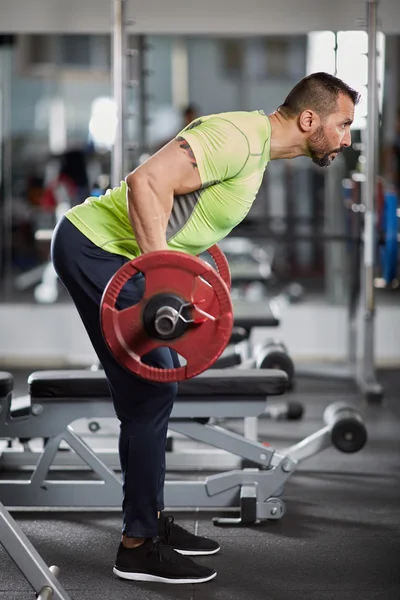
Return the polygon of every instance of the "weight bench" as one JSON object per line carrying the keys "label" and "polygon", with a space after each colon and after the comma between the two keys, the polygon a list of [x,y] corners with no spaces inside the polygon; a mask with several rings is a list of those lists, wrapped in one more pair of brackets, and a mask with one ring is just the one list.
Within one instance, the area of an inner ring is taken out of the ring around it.
{"label": "weight bench", "polygon": [[[288,377],[281,371],[224,369],[209,371],[179,384],[179,394],[170,419],[171,429],[191,438],[232,453],[252,462],[257,468],[235,470],[206,477],[204,481],[165,481],[165,505],[177,508],[215,508],[238,507],[241,514],[236,518],[218,518],[213,520],[215,525],[255,524],[265,520],[281,519],[285,512],[285,505],[280,497],[286,482],[294,472],[298,463],[333,444],[344,452],[355,452],[362,448],[366,440],[366,432],[361,416],[356,410],[341,404],[331,405],[324,413],[325,426],[299,443],[279,453],[273,449],[217,426],[206,424],[209,417],[229,418],[261,415],[264,411],[268,395],[282,394],[286,389]],[[69,600],[68,596],[5,508],[33,507],[82,508],[114,508],[120,510],[122,498],[120,477],[105,465],[86,443],[74,433],[71,423],[81,418],[115,417],[103,371],[37,371],[28,378],[31,403],[25,416],[14,417],[12,411],[12,376],[4,373],[0,390],[0,438],[40,437],[48,439],[29,480],[0,480],[0,541],[39,595],[39,599]],[[101,480],[49,480],[49,470],[62,440],[66,441],[81,459]]]}
{"label": "weight bench", "polygon": [[280,324],[280,319],[277,304],[267,302],[263,305],[262,314],[235,315],[234,320],[234,325],[228,346],[216,362],[211,368],[224,368],[242,365],[247,369],[254,368],[262,368],[257,363],[257,358],[252,355],[252,351],[250,343],[250,338],[252,331],[255,327],[278,327]]}
{"label": "weight bench", "polygon": [[[0,542],[37,594],[37,600],[70,600],[70,597],[61,585],[57,579],[59,572],[58,567],[54,566],[48,567],[22,530],[6,509],[4,505],[1,501],[2,496],[0,492]],[[8,373],[0,372],[0,397],[2,400],[0,404],[0,419],[4,418],[4,407],[10,405],[13,386],[13,377]]]}
{"label": "weight bench", "polygon": [[[285,508],[280,496],[286,482],[294,471],[297,463],[333,444],[345,453],[359,450],[365,443],[365,428],[358,412],[344,405],[325,411],[325,427],[293,446],[281,452],[218,426],[207,423],[210,417],[221,419],[255,417],[264,414],[268,396],[282,394],[286,389],[288,377],[281,371],[224,369],[208,371],[190,380],[182,381],[169,423],[170,429],[189,438],[240,457],[258,468],[249,470],[238,469],[212,475],[201,481],[165,481],[165,503],[167,507],[182,508],[192,507],[211,508],[236,507],[241,511],[236,523],[282,518]],[[0,399],[0,438],[44,438],[48,441],[39,455],[31,478],[25,481],[0,479],[0,500],[8,507],[34,507],[121,508],[121,478],[101,460],[101,454],[96,453],[74,432],[72,422],[84,418],[115,418],[106,380],[103,372],[66,370],[35,372],[28,379],[31,402],[27,415],[14,418],[11,409],[11,394]],[[68,479],[53,481],[48,478],[49,470],[63,439],[80,458],[101,480],[72,481]]]}
{"label": "weight bench", "polygon": [[[103,371],[66,371],[33,372],[28,381],[31,402],[28,415],[14,418],[10,409],[9,399],[3,399],[0,426],[0,438],[46,438],[47,442],[29,481],[14,481],[0,480],[0,497],[5,505],[15,507],[61,507],[100,508],[121,506],[121,480],[81,438],[74,433],[71,423],[82,418],[116,418]],[[279,371],[243,371],[224,369],[206,372],[193,379],[179,383],[179,394],[171,415],[169,428],[178,433],[256,463],[266,469],[247,477],[241,470],[210,476],[204,481],[189,482],[167,481],[165,488],[165,505],[176,508],[188,506],[210,508],[237,506],[238,493],[245,482],[250,481],[258,488],[259,519],[268,514],[271,508],[265,501],[280,491],[289,475],[278,467],[284,458],[263,445],[221,428],[204,423],[209,417],[224,418],[241,418],[261,415],[265,409],[267,396],[281,394],[286,390],[287,376]],[[62,440],[100,477],[100,481],[48,481],[48,472]]]}
{"label": "weight bench", "polygon": [[280,325],[280,319],[278,307],[275,302],[266,300],[262,307],[260,314],[241,314],[241,311],[237,307],[234,317],[234,325],[230,342],[230,345],[240,344],[240,348],[243,360],[251,358],[250,338],[252,331],[255,327],[268,327],[266,328],[277,327]]}
{"label": "weight bench", "polygon": [[[273,301],[266,301],[263,305],[260,313],[246,314],[235,314],[234,325],[229,345],[216,362],[212,368],[223,368],[236,367],[242,369],[277,369],[282,370],[288,375],[289,381],[288,390],[293,389],[295,374],[295,368],[286,348],[283,344],[270,339],[252,348],[250,341],[252,330],[257,327],[264,328],[278,327],[280,323],[280,317],[277,303]],[[297,420],[301,418],[304,412],[304,406],[296,402],[288,401],[267,407],[264,416],[277,420]],[[245,419],[245,436],[251,439],[258,439],[257,420],[249,417]]]}

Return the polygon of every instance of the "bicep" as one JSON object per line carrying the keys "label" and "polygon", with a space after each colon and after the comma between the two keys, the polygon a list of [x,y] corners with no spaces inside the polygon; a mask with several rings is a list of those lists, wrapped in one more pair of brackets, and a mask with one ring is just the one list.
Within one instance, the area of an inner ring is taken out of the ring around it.
{"label": "bicep", "polygon": [[173,193],[173,195],[180,195],[189,193],[199,189],[202,185],[198,168],[194,155],[190,146],[187,141],[183,138],[178,137],[167,144],[134,171],[128,178],[134,176],[143,177],[147,179],[155,190],[159,189],[164,193]]}

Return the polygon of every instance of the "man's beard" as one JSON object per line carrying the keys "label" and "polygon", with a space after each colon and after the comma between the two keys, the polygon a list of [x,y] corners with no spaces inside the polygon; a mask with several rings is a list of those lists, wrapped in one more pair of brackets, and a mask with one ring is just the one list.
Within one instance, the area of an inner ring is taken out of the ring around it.
{"label": "man's beard", "polygon": [[322,167],[326,167],[330,165],[333,159],[330,158],[330,155],[335,152],[336,153],[342,152],[343,148],[331,149],[323,129],[323,125],[320,125],[316,132],[309,138],[308,143],[308,147],[311,159],[318,166]]}

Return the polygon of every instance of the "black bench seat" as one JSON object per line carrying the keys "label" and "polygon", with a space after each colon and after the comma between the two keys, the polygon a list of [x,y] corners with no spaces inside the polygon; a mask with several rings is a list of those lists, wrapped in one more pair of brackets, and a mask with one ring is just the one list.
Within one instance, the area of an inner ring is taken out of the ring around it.
{"label": "black bench seat", "polygon": [[1,371],[0,372],[0,397],[4,397],[8,395],[13,389],[13,378],[11,374],[7,372]]}
{"label": "black bench seat", "polygon": [[[283,394],[287,389],[288,378],[285,372],[277,370],[259,370],[213,369],[205,372],[194,378],[180,382],[177,401],[181,398],[212,396],[232,398],[232,396],[251,397],[263,395],[269,396]],[[110,396],[106,379],[103,371],[75,370],[34,371],[28,378],[29,392],[32,398],[38,399],[95,398]]]}
{"label": "black bench seat", "polygon": [[[242,328],[249,331],[257,327],[278,327],[281,321],[279,311],[277,305],[272,302],[265,301],[261,307],[252,306],[251,303],[243,309],[235,306],[234,317],[234,326],[237,328]],[[249,305],[253,311],[249,314]]]}

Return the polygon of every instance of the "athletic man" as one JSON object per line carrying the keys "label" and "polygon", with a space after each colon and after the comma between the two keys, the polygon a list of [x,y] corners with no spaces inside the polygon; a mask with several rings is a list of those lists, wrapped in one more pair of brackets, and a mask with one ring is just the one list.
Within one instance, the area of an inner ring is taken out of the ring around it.
{"label": "athletic man", "polygon": [[[58,224],[52,241],[52,258],[57,273],[72,297],[105,372],[120,426],[119,452],[123,478],[123,529],[113,573],[120,577],[132,580],[178,583],[199,583],[208,581],[217,575],[214,569],[196,563],[184,555],[206,555],[218,552],[218,543],[183,530],[163,513],[163,491],[165,471],[165,449],[168,421],[177,391],[177,383],[156,384],[135,376],[118,364],[108,350],[102,336],[99,319],[99,308],[103,290],[110,279],[122,264],[142,253],[170,249],[197,255],[228,235],[246,216],[256,197],[267,165],[270,160],[308,156],[318,165],[327,167],[337,154],[351,144],[350,129],[359,95],[339,79],[322,72],[302,79],[275,112],[267,116],[261,111],[224,113],[201,117],[188,125],[178,136],[126,177],[122,184],[99,198],[88,198],[85,203],[70,210]],[[138,274],[123,288],[118,307],[125,308],[139,301],[144,289],[143,275]],[[168,348],[160,348],[146,356],[146,363],[162,368],[178,367],[177,358]]]}

